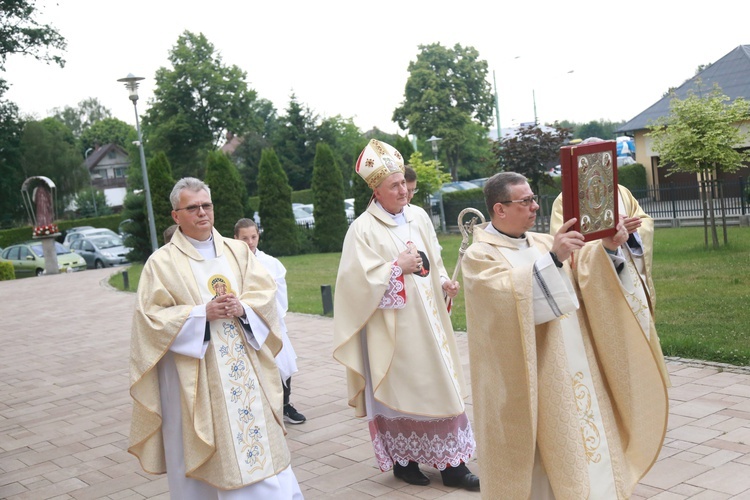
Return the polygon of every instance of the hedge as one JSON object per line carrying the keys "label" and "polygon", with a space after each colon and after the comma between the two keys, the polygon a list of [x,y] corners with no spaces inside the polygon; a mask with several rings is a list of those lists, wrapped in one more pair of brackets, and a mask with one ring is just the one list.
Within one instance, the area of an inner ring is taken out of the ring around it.
{"label": "hedge", "polygon": [[[116,232],[122,219],[120,213],[111,215],[81,219],[56,221],[61,234],[57,239],[60,243],[63,241],[66,231],[71,228],[81,226],[92,226],[98,228],[108,228]],[[32,225],[13,229],[0,230],[0,246],[1,248],[31,240],[33,229]]]}

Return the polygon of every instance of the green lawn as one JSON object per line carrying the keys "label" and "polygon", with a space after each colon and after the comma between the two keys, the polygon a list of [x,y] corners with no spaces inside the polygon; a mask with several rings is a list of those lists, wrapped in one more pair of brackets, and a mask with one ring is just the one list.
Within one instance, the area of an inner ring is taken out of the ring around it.
{"label": "green lawn", "polygon": [[[729,246],[707,251],[703,249],[703,228],[656,229],[654,261],[654,278],[657,297],[656,304],[656,324],[665,355],[724,362],[739,365],[750,365],[750,228],[731,227],[729,231]],[[311,254],[279,258],[286,268],[290,311],[322,315],[321,285],[330,285],[334,290],[340,254]],[[446,269],[452,274],[457,259],[461,238],[458,234],[439,237]],[[452,318],[454,329],[464,332],[466,327],[464,301],[462,292],[453,308]],[[132,266],[129,270],[130,289],[135,291],[141,266]],[[122,278],[118,274],[111,279],[112,286],[122,288]]]}

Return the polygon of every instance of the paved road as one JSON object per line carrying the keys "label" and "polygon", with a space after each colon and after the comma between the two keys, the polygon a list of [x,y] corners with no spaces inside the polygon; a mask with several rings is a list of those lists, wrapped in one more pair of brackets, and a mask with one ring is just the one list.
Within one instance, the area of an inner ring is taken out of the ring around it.
{"label": "paved road", "polygon": [[[0,499],[168,499],[166,478],[142,473],[135,458],[125,451],[129,426],[128,356],[133,294],[111,290],[105,283],[112,271],[104,269],[0,283]],[[300,373],[295,376],[292,401],[309,419],[305,424],[289,427],[288,443],[292,451],[294,469],[307,499],[405,499],[409,498],[478,499],[479,494],[443,487],[436,472],[427,472],[434,482],[428,487],[409,486],[376,468],[366,423],[353,417],[346,405],[344,370],[331,359],[332,320],[322,317],[291,314],[287,322],[299,358]],[[659,461],[636,489],[635,499],[650,498],[668,500],[750,498],[750,371],[679,360],[668,360],[672,376],[670,429]],[[466,334],[458,333],[458,343],[468,375]]]}

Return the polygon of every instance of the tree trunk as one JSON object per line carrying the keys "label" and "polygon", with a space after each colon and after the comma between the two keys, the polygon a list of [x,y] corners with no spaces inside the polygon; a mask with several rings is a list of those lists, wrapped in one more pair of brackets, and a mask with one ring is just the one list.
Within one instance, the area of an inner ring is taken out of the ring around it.
{"label": "tree trunk", "polygon": [[719,249],[719,244],[716,223],[715,213],[714,206],[714,198],[713,194],[715,181],[713,177],[713,172],[708,172],[709,184],[709,188],[707,192],[707,196],[711,228],[712,243],[713,249]]}
{"label": "tree trunk", "polygon": [[708,250],[708,209],[706,200],[707,196],[706,191],[706,179],[705,172],[701,170],[700,174],[699,193],[703,216],[704,238],[704,249]]}
{"label": "tree trunk", "polygon": [[718,190],[719,188],[718,194],[720,202],[721,214],[723,230],[723,235],[725,247],[728,243],[727,227],[726,216],[726,211],[724,195],[723,188],[723,182],[718,180]]}

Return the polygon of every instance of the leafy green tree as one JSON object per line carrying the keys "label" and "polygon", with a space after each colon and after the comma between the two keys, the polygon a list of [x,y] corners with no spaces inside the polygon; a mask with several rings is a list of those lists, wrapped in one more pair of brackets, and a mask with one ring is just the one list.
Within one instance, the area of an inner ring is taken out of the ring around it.
{"label": "leafy green tree", "polygon": [[26,215],[21,196],[21,187],[25,179],[22,171],[19,167],[21,154],[20,144],[24,126],[18,115],[18,109],[15,104],[2,98],[7,88],[6,83],[0,79],[0,180],[0,227],[8,228],[25,219]]}
{"label": "leafy green tree", "polygon": [[231,161],[227,155],[220,151],[208,152],[205,181],[210,187],[212,200],[215,206],[214,219],[214,226],[223,236],[232,237],[235,223],[245,215],[244,207],[247,196],[237,168]]}
{"label": "leafy green tree", "polygon": [[239,136],[262,127],[257,116],[253,112],[252,105],[257,93],[247,87],[247,74],[236,65],[228,66],[224,64],[220,54],[204,35],[185,31],[179,37],[176,44],[168,54],[172,68],[159,68],[155,75],[156,84],[153,100],[143,120],[143,132],[151,151],[165,151],[177,177],[191,176],[202,177],[201,167],[207,151],[215,150],[223,141],[227,131]]}
{"label": "leafy green tree", "polygon": [[259,117],[263,124],[261,130],[251,130],[243,136],[238,138],[239,144],[232,154],[232,159],[237,165],[247,193],[254,197],[257,193],[258,165],[260,161],[262,150],[273,146],[271,140],[275,135],[280,125],[276,110],[270,100],[261,98],[253,102],[254,113]]}
{"label": "leafy green tree", "polygon": [[543,185],[554,185],[553,180],[547,172],[550,167],[559,163],[560,148],[566,143],[569,137],[569,130],[558,128],[551,132],[546,131],[535,125],[521,127],[515,136],[510,138],[505,138],[500,142],[496,142],[494,149],[497,160],[497,171],[512,171],[525,176],[535,193],[539,193]]}
{"label": "leafy green tree", "polygon": [[[83,155],[89,148],[96,149],[97,145],[101,146],[112,143],[116,144],[131,152],[132,143],[137,140],[137,133],[134,127],[116,118],[104,118],[88,127],[81,133],[80,140]],[[134,149],[136,155],[131,155],[139,158],[137,149]]]}
{"label": "leafy green tree", "polygon": [[112,209],[107,203],[104,192],[90,187],[84,187],[75,194],[73,201],[76,207],[76,218],[89,218],[113,214]]}
{"label": "leafy green tree", "polygon": [[494,105],[494,94],[487,78],[488,66],[486,60],[480,60],[478,51],[472,47],[463,47],[458,43],[452,48],[443,47],[439,42],[428,45],[420,45],[416,61],[410,63],[408,68],[409,74],[405,89],[405,99],[393,114],[393,119],[403,129],[422,137],[437,136],[441,138],[440,153],[447,161],[453,179],[458,180],[458,169],[464,159],[464,148],[467,141],[467,134],[474,131],[466,126],[472,122],[480,124],[484,129],[484,137],[493,121]]}
{"label": "leafy green tree", "polygon": [[312,111],[298,102],[293,93],[286,114],[280,118],[280,125],[275,136],[272,141],[276,152],[293,190],[310,189],[310,184],[314,155],[315,133],[317,117],[313,115]]}
{"label": "leafy green tree", "polygon": [[340,252],[348,226],[348,222],[345,214],[343,181],[340,169],[337,165],[331,148],[326,144],[322,142],[317,144],[312,177],[312,186],[315,224],[313,234],[313,241],[316,248],[322,252]]}
{"label": "leafy green tree", "polygon": [[330,146],[337,164],[340,168],[343,181],[345,197],[351,192],[352,179],[355,175],[354,166],[360,152],[367,145],[367,140],[351,118],[345,119],[338,115],[323,120],[318,128],[317,133],[319,140]]}
{"label": "leafy green tree", "polygon": [[[63,68],[65,62],[61,54],[66,49],[66,41],[52,25],[38,23],[36,17],[38,10],[34,0],[0,0],[0,71],[4,71],[7,58],[10,54],[29,55],[40,61],[56,64]],[[25,177],[19,166],[21,162],[21,138],[23,134],[24,124],[19,118],[17,105],[2,98],[8,88],[5,80],[0,77],[0,180],[0,227],[7,227],[25,219],[25,210],[21,199],[20,188]]]}
{"label": "leafy green tree", "polygon": [[264,250],[273,255],[294,255],[299,253],[300,243],[299,232],[291,205],[291,189],[286,175],[276,154],[273,149],[263,149],[259,166],[258,182],[259,207],[258,211],[262,228],[261,245]]}
{"label": "leafy green tree", "polygon": [[417,175],[417,181],[418,191],[411,202],[429,211],[429,199],[430,195],[437,193],[445,182],[451,182],[451,176],[447,172],[443,172],[440,164],[434,160],[423,161],[422,152],[414,152],[409,159],[409,166],[414,169]]}
{"label": "leafy green tree", "polygon": [[66,42],[63,36],[54,28],[50,25],[39,23],[35,18],[37,10],[34,0],[0,0],[0,52],[0,70],[4,70],[7,56],[11,54],[29,55],[40,61],[56,64],[63,68],[65,61],[59,53],[65,50]]}
{"label": "leafy green tree", "polygon": [[[167,157],[163,152],[158,152],[153,158],[149,160],[147,166],[154,218],[157,241],[161,241],[161,236],[166,228],[175,223],[171,216],[172,206],[169,197],[176,181],[173,176],[171,166]],[[149,229],[147,226],[146,238],[150,241]],[[147,211],[144,203],[144,213],[147,214]]]}
{"label": "leafy green tree", "polygon": [[57,119],[49,117],[41,121],[30,121],[25,124],[21,140],[21,152],[20,165],[24,178],[40,175],[48,177],[55,183],[57,191],[57,214],[62,214],[68,203],[79,189],[90,184],[89,174],[84,165],[82,157],[79,153],[75,139],[69,128]]}
{"label": "leafy green tree", "polygon": [[[652,149],[660,155],[660,168],[668,168],[670,172],[687,172],[699,175],[704,188],[702,189],[704,217],[709,217],[713,249],[719,247],[715,216],[714,204],[716,172],[720,170],[733,172],[742,167],[744,162],[750,161],[750,150],[740,150],[750,137],[750,133],[742,131],[739,127],[741,123],[750,120],[750,103],[742,98],[737,98],[729,105],[730,98],[724,94],[718,85],[714,85],[712,91],[698,95],[691,91],[685,99],[673,97],[670,102],[670,113],[650,126],[649,136],[653,139]],[[708,249],[708,227],[704,229],[704,244]],[[726,225],[724,227],[724,243],[727,243]]]}
{"label": "leafy green tree", "polygon": [[111,111],[100,103],[97,98],[88,98],[79,102],[76,107],[66,106],[62,108],[55,108],[53,111],[53,117],[57,119],[69,127],[75,137],[80,138],[84,131],[85,131],[97,122],[111,117]]}

